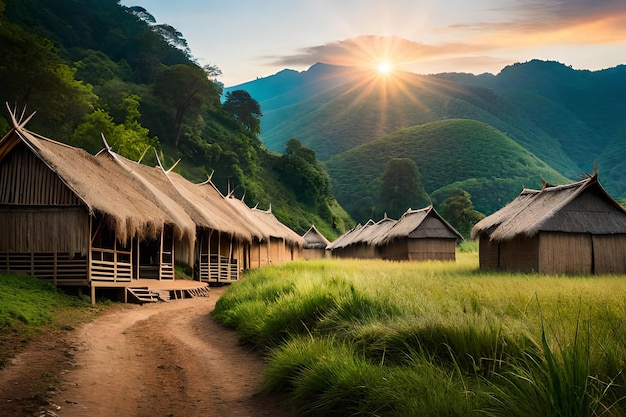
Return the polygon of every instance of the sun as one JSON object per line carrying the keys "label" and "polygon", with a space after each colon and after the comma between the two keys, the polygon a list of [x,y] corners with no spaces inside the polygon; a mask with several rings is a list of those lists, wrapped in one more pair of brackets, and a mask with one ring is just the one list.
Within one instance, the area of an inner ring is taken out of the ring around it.
{"label": "sun", "polygon": [[390,63],[385,61],[378,64],[377,70],[379,74],[383,75],[387,75],[391,72],[393,68],[391,64]]}

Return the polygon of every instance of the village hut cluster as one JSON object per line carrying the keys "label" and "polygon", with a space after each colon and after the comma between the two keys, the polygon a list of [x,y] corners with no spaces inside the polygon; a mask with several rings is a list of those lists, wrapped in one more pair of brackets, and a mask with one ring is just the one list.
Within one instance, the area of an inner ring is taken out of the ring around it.
{"label": "village hut cluster", "polygon": [[[596,170],[581,181],[557,186],[546,185],[540,190],[523,189],[519,196],[496,212],[480,221],[473,227],[471,236],[473,240],[478,240],[479,264],[481,269],[488,270],[529,273],[581,275],[594,274],[626,274],[626,209],[608,194],[598,181],[598,174]],[[463,237],[431,207],[418,210],[407,210],[398,221],[386,216],[378,222],[371,220],[350,230],[326,246],[326,252],[337,258],[405,260],[413,261],[434,260],[455,261],[455,246]]]}
{"label": "village hut cluster", "polygon": [[386,216],[378,222],[370,220],[363,225],[358,225],[338,238],[327,247],[333,257],[344,258],[375,259],[418,261],[430,260],[455,261],[456,244],[463,239],[462,235],[442,217],[432,206],[416,210],[408,209],[397,221]]}
{"label": "village hut cluster", "polygon": [[[126,301],[129,294],[139,299],[154,296],[150,288],[184,296],[201,295],[209,283],[228,283],[238,281],[243,270],[300,259],[345,258],[418,261],[431,260],[454,261],[456,244],[464,238],[431,206],[417,210],[409,209],[397,220],[386,217],[377,222],[371,220],[348,231],[331,243],[313,226],[301,237],[279,221],[271,212],[249,207],[241,200],[223,194],[208,180],[200,185],[192,183],[170,169],[151,167],[129,160],[113,152],[103,139],[104,149],[95,156],[85,151],[44,137],[25,128],[28,119],[18,122],[11,113],[13,127],[0,141],[0,271],[24,272],[47,280],[58,286],[76,287],[80,292],[88,288],[93,303],[98,291],[118,290]],[[541,190],[523,190],[518,197],[498,211],[478,222],[472,230],[472,239],[479,240],[479,260],[481,269],[558,274],[626,274],[626,209],[611,197],[599,183],[597,171],[583,180],[571,184],[556,186],[545,185]],[[176,279],[176,265],[192,271],[194,281]]]}
{"label": "village hut cluster", "polygon": [[[242,200],[222,195],[210,180],[202,184],[193,184],[171,170],[139,164],[115,153],[107,146],[95,156],[85,151],[44,137],[25,128],[28,119],[20,122],[11,114],[13,126],[0,142],[0,270],[28,273],[50,281],[55,285],[88,289],[93,303],[99,290],[116,289],[126,298],[148,287],[181,291],[179,295],[198,294],[210,283],[227,283],[237,281],[243,270],[302,258],[304,239],[275,218],[272,212],[248,207]],[[175,268],[179,265],[191,268],[195,280],[176,280]]]}

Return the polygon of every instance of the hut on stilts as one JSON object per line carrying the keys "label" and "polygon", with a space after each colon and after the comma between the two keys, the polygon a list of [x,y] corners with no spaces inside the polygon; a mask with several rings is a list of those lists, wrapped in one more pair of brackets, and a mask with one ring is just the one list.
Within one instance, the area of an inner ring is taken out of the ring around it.
{"label": "hut on stilts", "polygon": [[[205,295],[207,284],[238,281],[242,269],[299,259],[304,242],[302,238],[275,218],[272,213],[249,208],[241,201],[224,197],[209,180],[202,184],[194,184],[161,165],[153,168],[129,160],[111,150],[103,136],[104,148],[96,157],[85,151],[44,137],[28,130],[25,126],[30,119],[18,120],[10,111],[13,127],[0,141],[0,271],[28,273],[50,281],[56,286],[77,288],[79,293],[88,290],[94,303],[97,292],[118,291],[125,302],[130,295],[141,302],[163,298],[167,292],[177,297]],[[176,265],[191,267],[195,281],[176,279]],[[261,262],[261,243],[266,245],[267,262]],[[252,260],[256,242],[259,262]]]}

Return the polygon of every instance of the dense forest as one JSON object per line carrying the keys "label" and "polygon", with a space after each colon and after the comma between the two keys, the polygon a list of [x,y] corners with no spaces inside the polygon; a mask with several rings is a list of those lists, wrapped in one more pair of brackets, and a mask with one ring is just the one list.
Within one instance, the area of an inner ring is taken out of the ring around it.
{"label": "dense forest", "polygon": [[[313,223],[330,239],[349,228],[352,221],[333,197],[329,176],[313,151],[294,139],[280,152],[269,152],[259,138],[263,110],[253,96],[242,90],[224,92],[219,79],[221,71],[217,65],[199,66],[181,32],[166,23],[158,21],[143,7],[124,7],[115,0],[0,0],[0,99],[26,115],[37,112],[27,128],[48,137],[95,153],[101,149],[103,135],[116,152],[147,164],[155,164],[155,151],[170,166],[180,159],[176,169],[191,180],[203,181],[209,176],[223,194],[232,193],[249,204],[271,209],[280,220],[302,235]],[[8,112],[4,111],[0,120],[0,131],[9,131]]]}

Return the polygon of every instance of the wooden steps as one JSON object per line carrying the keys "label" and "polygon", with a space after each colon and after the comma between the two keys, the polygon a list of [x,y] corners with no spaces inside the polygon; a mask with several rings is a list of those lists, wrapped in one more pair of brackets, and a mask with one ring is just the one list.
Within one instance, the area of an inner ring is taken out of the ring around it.
{"label": "wooden steps", "polygon": [[156,302],[165,301],[157,291],[153,291],[146,287],[127,287],[127,290],[131,297],[141,304],[146,303],[152,303]]}
{"label": "wooden steps", "polygon": [[193,288],[185,290],[188,295],[192,298],[199,297],[209,297],[210,293],[210,290],[208,286],[204,286],[204,287]]}
{"label": "wooden steps", "polygon": [[127,290],[133,300],[141,304],[146,303],[158,302],[188,298],[205,297],[209,297],[210,293],[210,288],[206,285],[205,287],[171,290],[154,290],[147,287],[127,287]]}

